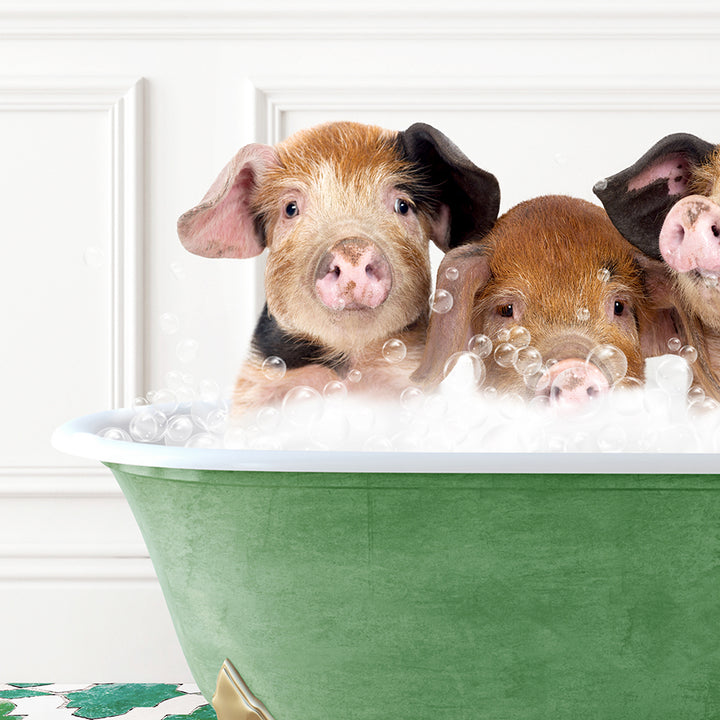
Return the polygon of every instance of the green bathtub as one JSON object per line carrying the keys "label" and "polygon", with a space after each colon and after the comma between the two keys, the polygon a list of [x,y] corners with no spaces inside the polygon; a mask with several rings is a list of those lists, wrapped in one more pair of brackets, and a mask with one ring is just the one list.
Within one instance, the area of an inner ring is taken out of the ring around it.
{"label": "green bathtub", "polygon": [[223,659],[228,658],[274,720],[439,720],[582,720],[695,720],[720,717],[720,491],[717,455],[676,455],[363,453],[272,453],[168,448],[103,440],[92,433],[108,424],[108,412],[71,422],[57,432],[54,444],[64,450],[104,461],[114,472],[144,535],[186,658],[201,691],[211,699]]}

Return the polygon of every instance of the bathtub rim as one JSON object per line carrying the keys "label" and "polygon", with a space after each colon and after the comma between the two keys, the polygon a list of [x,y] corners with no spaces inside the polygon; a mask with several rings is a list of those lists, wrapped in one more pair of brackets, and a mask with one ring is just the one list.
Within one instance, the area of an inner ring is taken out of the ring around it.
{"label": "bathtub rim", "polygon": [[126,423],[134,412],[131,408],[97,412],[73,419],[56,428],[51,441],[54,448],[68,454],[100,462],[131,466],[157,467],[175,469],[277,472],[344,473],[408,473],[595,474],[677,474],[681,475],[720,474],[720,456],[716,453],[632,453],[480,452],[476,453],[454,452],[281,451],[189,448],[113,440],[101,437],[96,433],[106,427]]}

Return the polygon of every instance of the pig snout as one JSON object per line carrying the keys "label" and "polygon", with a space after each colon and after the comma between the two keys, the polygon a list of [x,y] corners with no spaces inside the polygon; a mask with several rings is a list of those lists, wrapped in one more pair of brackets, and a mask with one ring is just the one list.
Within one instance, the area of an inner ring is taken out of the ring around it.
{"label": "pig snout", "polygon": [[335,310],[357,310],[378,308],[387,298],[392,286],[392,275],[390,265],[385,255],[375,243],[369,240],[357,238],[343,239],[331,247],[319,261],[315,275],[315,285],[317,296],[326,307]]}
{"label": "pig snout", "polygon": [[701,275],[717,277],[720,272],[720,207],[703,196],[693,195],[682,199],[675,204],[666,217],[659,238],[660,252],[668,265],[679,272],[698,271]]}
{"label": "pig snout", "polygon": [[609,391],[610,385],[606,376],[598,367],[593,364],[577,358],[570,358],[558,362],[551,366],[542,377],[536,389],[536,395],[547,394],[551,403],[559,406],[576,407],[593,400]]}

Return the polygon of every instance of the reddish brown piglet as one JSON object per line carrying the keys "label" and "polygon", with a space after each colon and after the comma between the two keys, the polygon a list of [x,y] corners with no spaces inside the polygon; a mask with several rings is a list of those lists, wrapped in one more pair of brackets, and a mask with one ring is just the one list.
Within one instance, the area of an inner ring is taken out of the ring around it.
{"label": "reddish brown piglet", "polygon": [[681,328],[680,339],[694,346],[698,356],[693,368],[696,381],[708,395],[720,401],[720,148],[691,134],[672,134],[661,139],[630,167],[596,184],[594,190],[603,203],[614,224],[630,242],[652,258],[664,261],[672,274]]}
{"label": "reddish brown piglet", "polygon": [[[421,355],[425,336],[431,282],[429,252],[430,240],[445,251],[490,228],[497,216],[500,190],[494,177],[476,166],[436,128],[417,123],[401,133],[355,123],[329,123],[296,133],[276,146],[251,145],[241,149],[216,180],[201,204],[184,214],[178,222],[179,235],[187,250],[209,257],[250,258],[268,249],[265,279],[266,302],[253,335],[251,353],[241,370],[232,400],[236,414],[281,399],[293,386],[310,386],[321,393],[329,382],[345,381],[349,390],[389,395],[404,388]],[[382,351],[391,340],[390,353]]]}
{"label": "reddish brown piglet", "polygon": [[563,196],[544,196],[520,204],[500,218],[490,233],[476,243],[454,249],[445,255],[438,273],[438,287],[455,298],[450,312],[431,316],[426,351],[414,379],[432,385],[442,380],[448,357],[467,348],[469,339],[482,334],[493,340],[495,354],[486,359],[487,383],[503,393],[517,393],[527,398],[546,396],[551,402],[574,407],[602,395],[624,377],[643,379],[644,357],[655,354],[673,329],[669,314],[652,303],[650,296],[664,297],[665,271],[660,263],[647,260],[621,237],[602,209],[587,202]]}

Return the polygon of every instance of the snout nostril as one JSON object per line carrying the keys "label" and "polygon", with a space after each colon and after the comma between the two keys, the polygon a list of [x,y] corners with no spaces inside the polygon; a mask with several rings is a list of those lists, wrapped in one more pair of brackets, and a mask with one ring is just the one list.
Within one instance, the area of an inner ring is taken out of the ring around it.
{"label": "snout nostril", "polygon": [[340,267],[336,266],[330,270],[331,274],[333,274],[336,278],[340,276],[341,272]]}
{"label": "snout nostril", "polygon": [[558,386],[556,385],[551,388],[551,395],[552,399],[557,400],[559,399],[562,394],[562,389]]}
{"label": "snout nostril", "polygon": [[712,232],[714,237],[720,237],[720,229],[717,225],[713,225],[711,229]]}
{"label": "snout nostril", "polygon": [[599,387],[592,385],[588,387],[586,391],[589,398],[594,398],[600,395]]}

